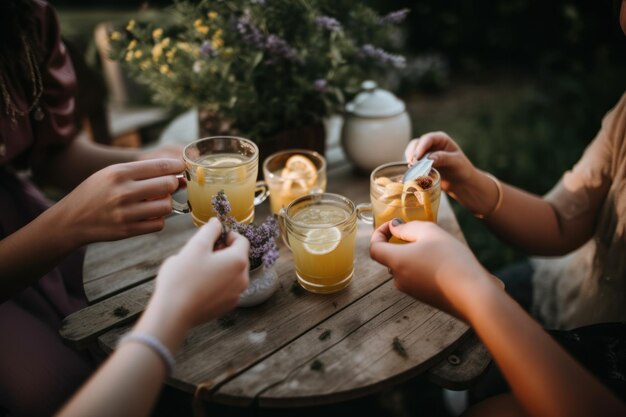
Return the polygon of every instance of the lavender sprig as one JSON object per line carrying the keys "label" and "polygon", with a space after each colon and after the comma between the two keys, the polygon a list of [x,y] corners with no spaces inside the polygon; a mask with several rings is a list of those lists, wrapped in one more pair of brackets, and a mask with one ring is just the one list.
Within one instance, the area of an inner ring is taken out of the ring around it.
{"label": "lavender sprig", "polygon": [[384,64],[390,64],[398,68],[403,68],[406,64],[406,60],[404,56],[392,54],[386,51],[381,48],[377,48],[370,44],[366,44],[361,47],[361,54],[365,57],[374,59]]}
{"label": "lavender sprig", "polygon": [[335,31],[340,31],[342,28],[341,23],[336,19],[332,17],[328,16],[319,16],[314,21],[315,25],[321,28],[332,32]]}
{"label": "lavender sprig", "polygon": [[217,218],[221,222],[224,229],[222,236],[225,242],[226,233],[231,230],[235,230],[249,241],[250,245],[249,257],[250,267],[253,268],[262,264],[269,268],[275,263],[279,256],[278,246],[276,242],[279,232],[278,226],[276,220],[273,216],[268,216],[264,222],[260,225],[239,223],[230,215],[231,206],[223,190],[216,195],[212,199],[213,210],[217,213]]}
{"label": "lavender sprig", "polygon": [[390,13],[384,16],[380,19],[381,24],[398,24],[404,21],[409,13],[411,9],[405,8]]}

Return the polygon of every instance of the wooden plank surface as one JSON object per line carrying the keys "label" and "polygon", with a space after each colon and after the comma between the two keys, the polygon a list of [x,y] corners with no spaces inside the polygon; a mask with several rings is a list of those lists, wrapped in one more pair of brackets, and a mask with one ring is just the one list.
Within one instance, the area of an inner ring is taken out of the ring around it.
{"label": "wooden plank surface", "polygon": [[[464,324],[395,290],[387,269],[370,260],[368,249],[372,226],[360,222],[357,231],[354,281],[346,290],[332,295],[316,295],[303,290],[296,284],[291,253],[281,244],[281,255],[276,265],[281,287],[266,303],[254,308],[238,309],[222,318],[198,327],[190,333],[177,357],[177,366],[169,384],[209,400],[244,405],[256,400],[264,406],[286,406],[335,401],[355,397],[397,382],[424,371],[459,343],[468,330]],[[153,285],[151,279],[166,256],[177,251],[196,230],[187,215],[168,218],[163,232],[117,242],[89,246],[85,268],[87,285],[91,300],[106,300],[69,317],[63,329],[64,335],[79,344],[110,328],[98,341],[107,349],[113,349],[117,340],[128,328],[129,317],[138,315],[147,302]],[[346,166],[333,169],[329,174],[328,191],[340,193],[357,203],[369,202],[369,182],[367,176],[356,175]],[[442,196],[438,223],[458,238],[465,240],[446,198]],[[122,306],[130,315],[122,318],[114,314]],[[264,217],[268,210],[266,203],[258,209],[258,217]],[[322,369],[312,369],[318,361]]]}

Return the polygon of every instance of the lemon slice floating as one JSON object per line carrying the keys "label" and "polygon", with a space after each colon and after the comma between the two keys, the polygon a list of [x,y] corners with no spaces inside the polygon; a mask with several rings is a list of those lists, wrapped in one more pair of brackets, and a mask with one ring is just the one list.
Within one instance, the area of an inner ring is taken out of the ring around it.
{"label": "lemon slice floating", "polygon": [[285,166],[281,172],[281,175],[285,180],[283,184],[283,190],[286,192],[294,186],[297,186],[302,189],[306,190],[313,185],[317,179],[317,169],[314,163],[308,158],[302,155],[297,154],[292,156],[286,161]]}
{"label": "lemon slice floating", "polygon": [[339,229],[335,227],[324,229],[314,229],[307,231],[305,240],[303,245],[306,251],[315,255],[325,255],[335,250],[339,245],[341,238],[341,233]]}

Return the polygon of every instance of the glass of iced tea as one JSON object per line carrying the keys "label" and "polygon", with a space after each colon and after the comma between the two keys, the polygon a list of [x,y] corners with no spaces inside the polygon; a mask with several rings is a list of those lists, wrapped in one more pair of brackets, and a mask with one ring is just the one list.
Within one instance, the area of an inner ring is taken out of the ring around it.
{"label": "glass of iced tea", "polygon": [[183,204],[173,201],[173,210],[177,213],[185,213],[190,212],[192,220],[196,226],[200,227],[215,215],[212,206],[212,199],[221,189],[226,193],[231,206],[231,214],[238,222],[251,223],[254,219],[254,206],[260,204],[267,196],[267,188],[261,183],[257,183],[259,150],[255,143],[247,139],[236,137],[221,136],[204,138],[193,142],[186,146],[183,151],[183,158],[186,166],[185,175],[187,182],[187,203]]}
{"label": "glass of iced tea", "polygon": [[357,210],[353,202],[340,195],[327,193],[305,195],[294,200],[285,208],[281,209],[279,218],[283,226],[283,238],[293,254],[295,269],[299,284],[307,290],[316,293],[332,293],[342,290],[351,282],[354,271],[354,254],[357,223]]}
{"label": "glass of iced tea", "polygon": [[[370,194],[371,204],[359,204],[359,218],[374,225],[374,229],[396,217],[408,222],[414,220],[430,221],[436,223],[441,191],[440,184],[440,176],[437,170],[433,168],[429,174],[406,183],[402,184],[402,178],[407,169],[407,162],[394,162],[379,166],[372,173],[370,177]],[[371,212],[371,217],[364,213]]]}
{"label": "glass of iced tea", "polygon": [[325,191],[327,182],[326,173],[326,161],[324,157],[315,151],[300,149],[294,149],[275,153],[266,158],[263,164],[264,179],[269,191],[270,204],[272,213],[277,214],[281,208],[287,207],[290,202],[299,197],[312,193],[320,193]]}

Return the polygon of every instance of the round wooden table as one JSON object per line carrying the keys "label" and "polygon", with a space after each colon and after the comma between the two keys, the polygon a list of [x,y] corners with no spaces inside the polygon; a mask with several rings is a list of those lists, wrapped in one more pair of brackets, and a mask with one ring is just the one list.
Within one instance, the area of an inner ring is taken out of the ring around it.
{"label": "round wooden table", "polygon": [[[370,259],[368,249],[372,226],[362,223],[358,225],[354,280],[346,290],[330,295],[319,295],[306,292],[297,284],[290,251],[281,243],[279,260],[276,265],[281,287],[268,301],[256,307],[237,309],[223,317],[198,327],[190,332],[176,357],[177,365],[167,383],[204,400],[239,406],[283,407],[315,405],[355,398],[391,386],[430,369],[454,366],[448,355],[471,333],[465,324],[396,290],[388,270]],[[104,349],[111,350],[132,321],[141,313],[153,289],[153,278],[163,260],[180,249],[195,230],[189,216],[171,216],[161,232],[115,242],[94,244],[89,247],[84,268],[86,293],[93,305],[68,317],[60,333],[70,342],[79,345],[97,338]],[[358,203],[369,201],[369,178],[354,174],[347,164],[329,171],[328,191],[340,193]],[[463,241],[462,233],[446,198],[442,197],[438,224]],[[480,359],[472,372],[477,375],[489,361],[486,351],[473,349],[473,357]],[[257,210],[257,220],[268,212],[267,202]]]}

